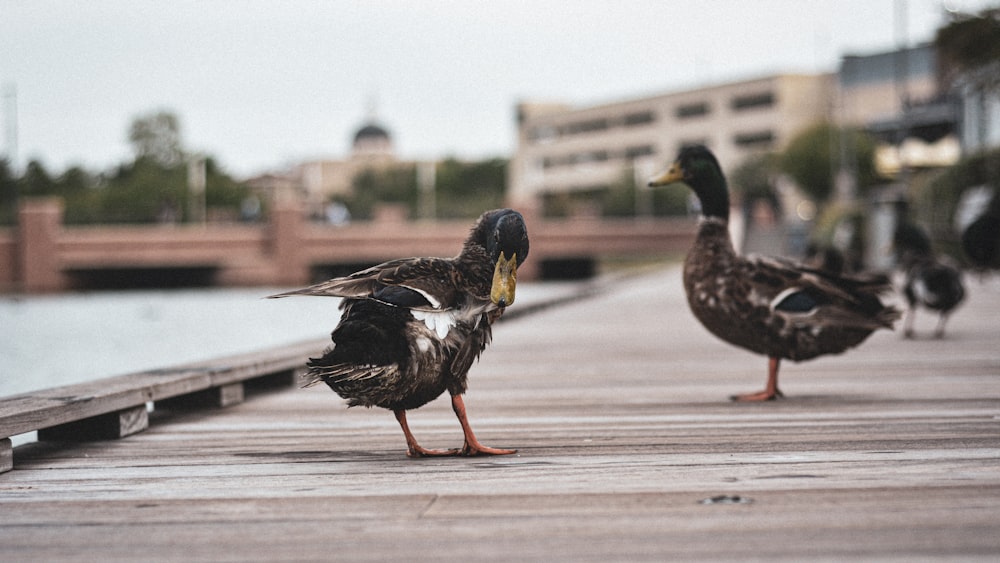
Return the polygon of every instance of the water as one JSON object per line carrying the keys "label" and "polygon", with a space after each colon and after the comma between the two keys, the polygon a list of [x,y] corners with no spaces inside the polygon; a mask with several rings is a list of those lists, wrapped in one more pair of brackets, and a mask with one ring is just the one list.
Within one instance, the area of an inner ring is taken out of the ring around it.
{"label": "water", "polygon": [[339,299],[314,297],[263,299],[280,289],[242,288],[79,293],[47,296],[0,296],[0,397],[133,372],[258,350],[306,340],[327,337],[339,318]]}
{"label": "water", "polygon": [[[264,299],[268,295],[285,290],[281,288],[239,288],[75,293],[49,296],[0,296],[0,397],[107,377],[276,347],[302,341],[327,338],[340,317],[339,299],[320,297],[292,297],[281,299]],[[569,283],[519,284],[518,304],[567,290]]]}

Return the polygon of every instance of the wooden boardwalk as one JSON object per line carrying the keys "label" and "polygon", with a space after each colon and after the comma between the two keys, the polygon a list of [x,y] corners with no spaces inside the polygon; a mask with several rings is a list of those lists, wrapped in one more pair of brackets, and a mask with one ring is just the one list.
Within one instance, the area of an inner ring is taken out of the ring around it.
{"label": "wooden boardwalk", "polygon": [[[782,383],[787,399],[765,404],[732,404],[726,397],[763,386],[766,361],[718,342],[693,321],[684,301],[676,267],[626,281],[612,291],[500,322],[492,345],[471,374],[467,404],[474,429],[486,445],[520,448],[517,456],[407,460],[401,432],[388,411],[351,409],[325,387],[267,393],[221,410],[153,412],[149,430],[122,439],[79,444],[39,443],[16,447],[14,469],[0,475],[0,561],[252,561],[422,560],[573,561],[936,559],[997,561],[1000,552],[1000,281],[967,279],[970,299],[953,317],[946,340],[928,340],[932,317],[917,318],[922,339],[908,341],[885,331],[846,355],[784,366]],[[428,447],[459,447],[462,434],[446,400],[440,399],[408,417],[415,435]]]}

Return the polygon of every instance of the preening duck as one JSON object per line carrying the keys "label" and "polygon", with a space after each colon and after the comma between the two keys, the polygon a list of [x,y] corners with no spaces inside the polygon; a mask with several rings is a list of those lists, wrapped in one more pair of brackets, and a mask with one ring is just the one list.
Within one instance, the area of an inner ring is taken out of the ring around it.
{"label": "preening duck", "polygon": [[[352,406],[380,407],[392,410],[405,436],[408,456],[511,454],[517,450],[492,448],[480,444],[469,425],[463,398],[469,369],[491,340],[491,324],[514,302],[517,268],[525,261],[530,247],[523,215],[509,208],[484,212],[473,227],[460,252],[455,258],[413,258],[393,260],[347,276],[271,297],[302,295],[343,297],[341,321],[331,334],[333,343],[320,358],[310,358],[304,387],[323,381]],[[451,396],[452,407],[462,427],[465,440],[462,449],[433,450],[420,447],[407,425],[406,413],[435,399],[447,390]]]}
{"label": "preening duck", "polygon": [[704,217],[700,222],[695,242],[684,263],[683,279],[689,306],[694,315],[712,334],[729,343],[769,357],[767,386],[763,391],[731,397],[738,401],[772,400],[783,395],[778,387],[778,371],[781,360],[804,361],[821,355],[840,353],[861,343],[877,328],[891,328],[900,315],[895,308],[882,304],[877,295],[891,289],[890,279],[880,275],[859,276],[839,274],[819,268],[813,268],[782,259],[756,256],[742,257],[735,252],[728,229],[729,197],[726,180],[715,156],[704,146],[684,147],[669,170],[649,183],[653,187],[683,181],[700,199]]}

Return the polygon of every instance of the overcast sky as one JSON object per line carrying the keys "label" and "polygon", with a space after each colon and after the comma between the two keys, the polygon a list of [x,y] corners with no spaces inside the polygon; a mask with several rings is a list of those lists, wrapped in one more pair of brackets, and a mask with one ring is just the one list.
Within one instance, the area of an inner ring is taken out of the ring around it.
{"label": "overcast sky", "polygon": [[131,158],[126,128],[136,116],[165,108],[180,117],[184,148],[210,154],[237,177],[282,168],[300,159],[346,156],[354,131],[365,121],[371,108],[393,136],[399,156],[406,159],[508,156],[515,145],[514,105],[521,100],[558,100],[580,105],[607,102],[775,73],[835,71],[843,54],[866,54],[931,40],[947,8],[977,10],[998,0],[658,0],[394,1],[328,1],[0,0],[1,153],[11,153],[9,118],[16,92],[18,165],[37,158],[54,174],[76,164],[98,172]]}

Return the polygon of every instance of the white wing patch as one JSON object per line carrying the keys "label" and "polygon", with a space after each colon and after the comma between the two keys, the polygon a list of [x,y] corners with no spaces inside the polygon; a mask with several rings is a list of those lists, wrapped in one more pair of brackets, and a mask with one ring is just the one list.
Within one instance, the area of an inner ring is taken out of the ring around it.
{"label": "white wing patch", "polygon": [[448,334],[451,328],[457,324],[456,315],[451,311],[447,311],[431,312],[427,311],[411,310],[412,316],[417,320],[424,322],[428,329],[436,333],[440,339],[444,339]]}

